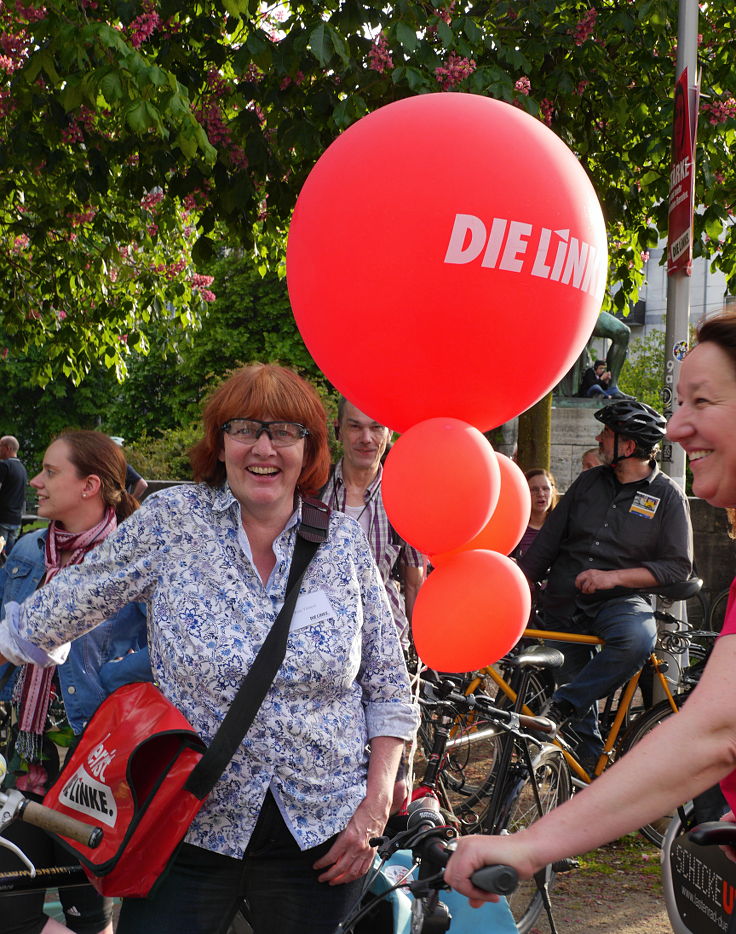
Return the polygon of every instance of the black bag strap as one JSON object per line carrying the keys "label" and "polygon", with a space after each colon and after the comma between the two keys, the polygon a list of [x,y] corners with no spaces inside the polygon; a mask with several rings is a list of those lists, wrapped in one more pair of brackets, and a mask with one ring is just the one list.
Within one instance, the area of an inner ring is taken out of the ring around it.
{"label": "black bag strap", "polygon": [[184,787],[199,799],[203,799],[215,785],[240,745],[252,723],[284,659],[292,615],[297,601],[301,581],[308,566],[320,543],[326,540],[330,510],[321,502],[305,498],[302,502],[302,516],[297,535],[283,606],[249,670],[243,679],[232,703],[203,757],[192,771]]}

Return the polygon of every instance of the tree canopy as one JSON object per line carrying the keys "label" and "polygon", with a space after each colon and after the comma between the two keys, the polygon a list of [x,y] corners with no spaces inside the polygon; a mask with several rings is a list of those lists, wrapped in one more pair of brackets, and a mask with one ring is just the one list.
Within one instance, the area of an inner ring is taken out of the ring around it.
{"label": "tree canopy", "polygon": [[[677,6],[672,0],[485,0],[437,0],[282,2],[270,7],[255,0],[50,0],[42,6],[7,0],[0,9],[0,270],[5,287],[0,307],[0,352],[35,360],[34,378],[41,384],[62,373],[77,382],[99,357],[123,374],[131,351],[146,351],[150,341],[174,347],[182,328],[192,328],[217,287],[202,271],[204,263],[223,246],[244,250],[244,261],[263,271],[281,265],[290,214],[307,173],[335,136],[365,114],[397,98],[440,90],[488,95],[520,106],[549,125],[578,155],[601,198],[611,243],[610,283],[622,283],[609,300],[622,306],[635,299],[643,276],[641,255],[666,233]],[[736,282],[736,240],[731,236],[736,174],[730,152],[736,129],[733,52],[736,14],[730,4],[702,3],[698,60],[703,72],[696,198],[706,208],[696,219],[696,247]]]}

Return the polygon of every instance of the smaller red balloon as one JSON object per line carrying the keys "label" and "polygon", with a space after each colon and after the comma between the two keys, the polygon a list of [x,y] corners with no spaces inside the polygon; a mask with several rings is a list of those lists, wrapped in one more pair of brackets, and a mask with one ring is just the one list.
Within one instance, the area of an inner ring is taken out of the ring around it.
{"label": "smaller red balloon", "polygon": [[494,663],[511,649],[521,637],[530,614],[531,600],[529,585],[523,573],[511,559],[492,551],[476,550],[453,555],[431,573],[419,592],[412,615],[412,632],[416,650],[423,663],[436,670],[451,672],[474,671]]}
{"label": "smaller red balloon", "polygon": [[432,418],[416,424],[403,434],[394,445],[386,460],[382,483],[382,496],[390,522],[401,537],[425,554],[432,554],[457,547],[476,535],[487,523],[497,503],[500,490],[500,468],[493,448],[481,432],[466,422],[452,418]]}
{"label": "smaller red balloon", "polygon": [[531,508],[531,499],[528,483],[522,471],[514,461],[499,452],[495,452],[498,460],[501,480],[499,500],[489,521],[479,534],[466,543],[451,551],[432,556],[432,563],[438,567],[452,555],[465,551],[481,549],[495,551],[505,555],[510,554],[520,541],[528,525]]}

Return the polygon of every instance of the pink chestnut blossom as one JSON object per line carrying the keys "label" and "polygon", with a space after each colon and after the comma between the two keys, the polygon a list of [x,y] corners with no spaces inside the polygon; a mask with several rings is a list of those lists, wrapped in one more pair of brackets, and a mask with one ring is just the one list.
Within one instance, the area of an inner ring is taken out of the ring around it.
{"label": "pink chestnut blossom", "polygon": [[552,101],[546,98],[540,101],[540,108],[542,115],[542,120],[548,127],[551,126],[554,112],[554,105]]}
{"label": "pink chestnut blossom", "polygon": [[462,57],[452,51],[449,55],[445,66],[438,66],[435,70],[435,76],[438,83],[444,91],[448,91],[474,72],[476,68],[475,60]]}
{"label": "pink chestnut blossom", "polygon": [[711,125],[719,125],[736,116],[736,99],[730,97],[725,100],[716,100],[712,102],[705,102],[702,106],[703,111],[709,114],[708,120]]}
{"label": "pink chestnut blossom", "polygon": [[155,10],[155,4],[151,0],[142,4],[144,12],[142,13],[131,22],[128,28],[131,45],[135,48],[139,48],[155,32],[159,29],[162,23],[160,16]]}
{"label": "pink chestnut blossom", "polygon": [[572,35],[577,46],[582,46],[591,35],[595,28],[597,17],[597,11],[595,7],[591,7],[576,25],[574,29],[570,30],[570,34]]}
{"label": "pink chestnut blossom", "polygon": [[381,33],[376,39],[368,54],[369,63],[368,68],[382,74],[393,68],[393,63],[391,54],[385,34]]}

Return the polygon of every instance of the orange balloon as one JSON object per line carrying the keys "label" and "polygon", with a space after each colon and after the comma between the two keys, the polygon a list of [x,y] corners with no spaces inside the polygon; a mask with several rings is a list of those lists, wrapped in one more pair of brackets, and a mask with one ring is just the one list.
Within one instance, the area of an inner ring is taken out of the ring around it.
{"label": "orange balloon", "polygon": [[429,554],[457,547],[476,535],[487,523],[497,503],[500,491],[500,468],[492,447],[482,433],[468,423],[452,418],[433,418],[415,425],[399,438],[392,448],[385,462],[382,484],[382,497],[389,519],[399,535],[423,553]]}
{"label": "orange balloon", "polygon": [[511,559],[491,551],[478,550],[463,552],[450,557],[431,573],[419,591],[412,615],[412,633],[418,655],[426,665],[437,670],[452,672],[476,670],[495,662],[509,651],[521,637],[530,613],[531,601],[529,585],[523,573]]}
{"label": "orange balloon", "polygon": [[439,566],[451,556],[462,551],[482,549],[495,551],[505,555],[510,554],[520,541],[528,525],[531,509],[531,499],[528,483],[522,471],[513,460],[496,451],[500,472],[500,493],[497,505],[489,521],[479,534],[466,543],[451,551],[432,556],[432,565]]}

